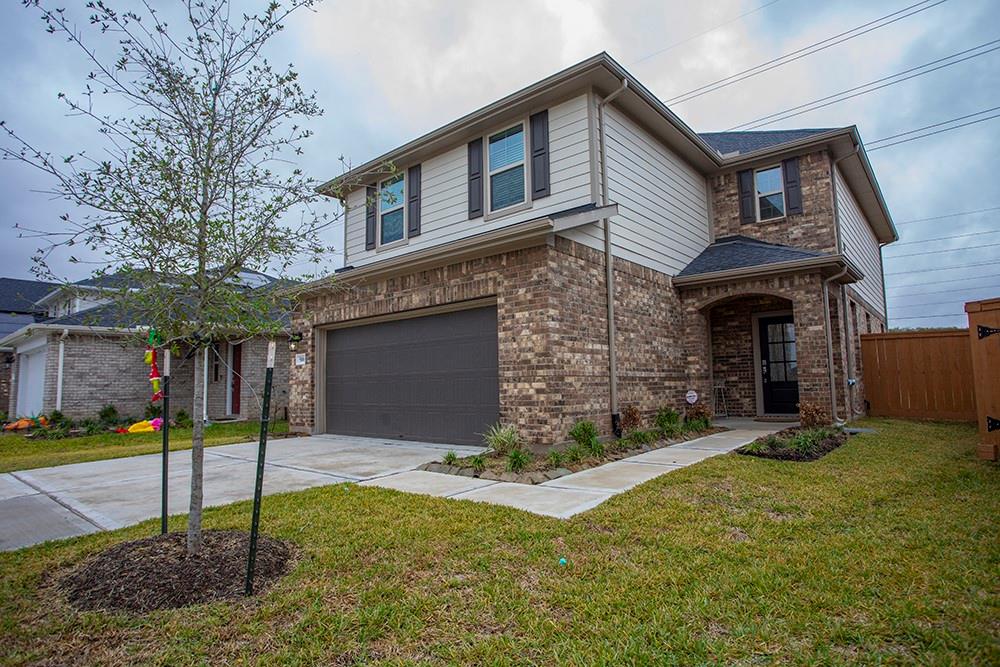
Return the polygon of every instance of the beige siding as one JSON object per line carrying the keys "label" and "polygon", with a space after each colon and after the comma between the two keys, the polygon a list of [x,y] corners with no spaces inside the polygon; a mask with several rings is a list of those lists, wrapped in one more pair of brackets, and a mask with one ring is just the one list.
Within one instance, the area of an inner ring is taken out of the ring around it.
{"label": "beige siding", "polygon": [[[605,108],[608,159],[609,201],[619,204],[619,215],[612,220],[614,255],[674,276],[710,243],[710,225],[707,204],[707,184],[704,176],[612,105]],[[596,225],[566,233],[567,237],[598,249],[603,247],[603,231]]]}
{"label": "beige siding", "polygon": [[365,194],[362,188],[348,194],[345,265],[358,266],[532,219],[591,202],[590,161],[589,157],[587,95],[581,95],[549,109],[551,195],[539,200],[529,209],[491,220],[480,218],[469,220],[467,198],[467,147],[464,143],[422,163],[421,235],[400,246],[380,252],[365,250]]}
{"label": "beige siding", "polygon": [[880,315],[884,317],[883,281],[881,257],[878,242],[874,233],[838,169],[835,175],[835,193],[837,205],[838,224],[841,230],[844,255],[862,270],[865,278],[853,286],[860,296]]}

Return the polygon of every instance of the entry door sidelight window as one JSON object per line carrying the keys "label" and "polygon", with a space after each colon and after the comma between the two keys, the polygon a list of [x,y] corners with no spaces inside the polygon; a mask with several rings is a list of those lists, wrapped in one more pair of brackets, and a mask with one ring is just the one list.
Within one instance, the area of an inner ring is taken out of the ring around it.
{"label": "entry door sidelight window", "polygon": [[795,339],[794,324],[790,323],[773,323],[768,325],[767,339],[769,360],[768,369],[770,380],[779,382],[790,381],[797,381],[797,356]]}

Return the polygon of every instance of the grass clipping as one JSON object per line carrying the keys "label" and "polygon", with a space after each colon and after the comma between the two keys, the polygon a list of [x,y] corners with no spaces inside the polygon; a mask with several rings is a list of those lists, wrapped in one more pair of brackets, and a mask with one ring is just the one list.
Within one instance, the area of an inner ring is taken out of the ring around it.
{"label": "grass clipping", "polygon": [[[204,531],[202,555],[189,558],[186,553],[186,536],[182,533],[172,533],[121,543],[88,558],[78,567],[58,580],[57,585],[72,606],[81,610],[98,610],[140,613],[181,607],[243,596],[250,534],[244,531]],[[291,543],[260,535],[255,565],[254,591],[259,593],[291,569],[296,552]]]}

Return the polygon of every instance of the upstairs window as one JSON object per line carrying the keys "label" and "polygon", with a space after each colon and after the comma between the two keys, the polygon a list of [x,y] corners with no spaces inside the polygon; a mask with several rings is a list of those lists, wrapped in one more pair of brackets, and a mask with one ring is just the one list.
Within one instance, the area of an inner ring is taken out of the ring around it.
{"label": "upstairs window", "polygon": [[526,182],[525,155],[525,139],[524,124],[520,123],[488,137],[488,179],[490,212],[494,212],[525,202]]}
{"label": "upstairs window", "polygon": [[404,216],[404,174],[401,173],[380,183],[379,190],[379,244],[384,245],[403,240],[405,231]]}
{"label": "upstairs window", "polygon": [[755,182],[758,220],[762,221],[785,217],[785,201],[783,187],[782,167],[779,165],[755,171]]}

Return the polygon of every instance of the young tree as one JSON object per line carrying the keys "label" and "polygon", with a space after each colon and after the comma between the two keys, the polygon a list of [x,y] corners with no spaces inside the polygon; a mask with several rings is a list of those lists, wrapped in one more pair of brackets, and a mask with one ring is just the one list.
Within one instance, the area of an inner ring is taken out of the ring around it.
{"label": "young tree", "polygon": [[[63,155],[45,152],[6,125],[6,145],[0,146],[4,158],[19,160],[40,170],[52,179],[51,193],[78,207],[79,215],[65,214],[56,230],[33,230],[46,240],[35,257],[37,274],[52,276],[49,260],[53,249],[83,246],[100,259],[95,275],[125,274],[131,288],[113,292],[120,313],[156,329],[165,339],[203,348],[214,338],[236,331],[249,336],[281,330],[277,310],[285,308],[278,290],[247,290],[238,277],[243,270],[285,271],[304,256],[315,261],[330,250],[319,239],[334,218],[314,210],[317,184],[293,165],[311,132],[301,124],[322,114],[313,94],[303,92],[293,67],[274,67],[262,55],[265,44],[282,29],[282,22],[294,11],[311,8],[317,0],[272,1],[260,14],[242,14],[227,0],[179,0],[170,10],[182,18],[178,31],[147,1],[141,12],[116,10],[103,1],[89,2],[89,40],[62,10],[49,8],[39,0],[28,0],[24,5],[40,12],[48,32],[66,38],[88,62],[91,70],[81,95],[58,94],[72,115],[90,122],[103,145],[100,158],[82,151]],[[189,555],[201,551],[203,421],[194,419],[192,478],[187,543]],[[203,385],[195,381],[192,415],[201,415]],[[194,353],[194,377],[201,378],[203,355]]]}

